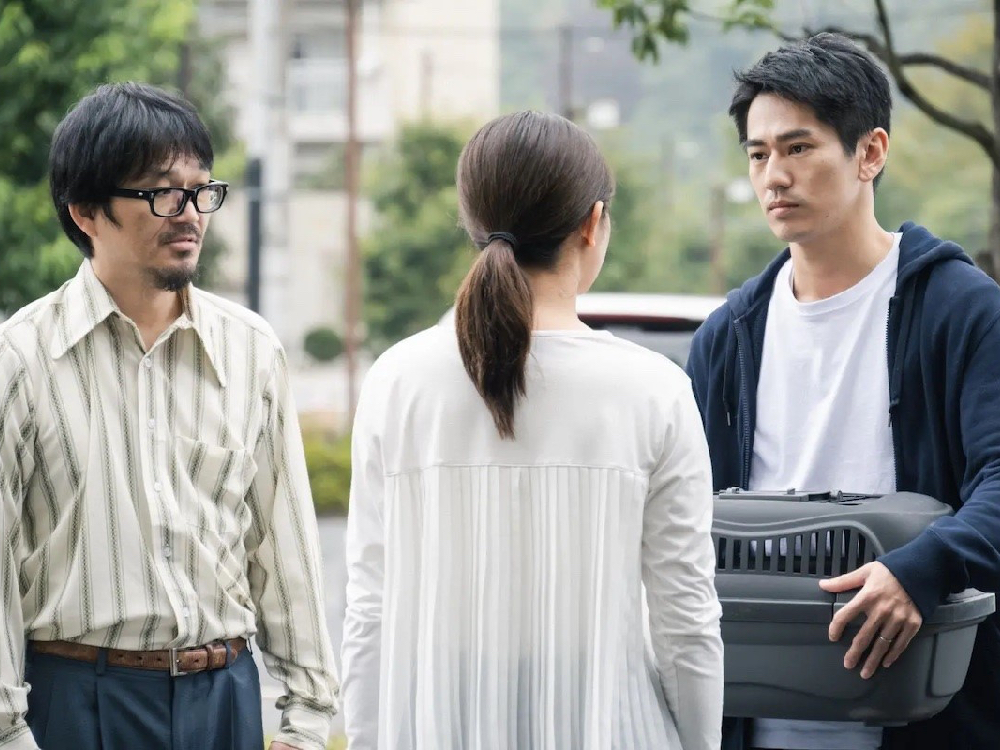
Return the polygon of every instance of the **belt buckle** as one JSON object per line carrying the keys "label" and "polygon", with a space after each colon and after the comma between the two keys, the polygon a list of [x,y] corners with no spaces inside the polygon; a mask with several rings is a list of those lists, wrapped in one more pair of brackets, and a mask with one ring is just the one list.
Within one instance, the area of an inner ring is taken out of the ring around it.
{"label": "belt buckle", "polygon": [[169,673],[171,677],[178,677],[192,674],[192,672],[184,671],[179,668],[178,650],[182,651],[186,649],[179,649],[174,647],[169,649],[170,668]]}

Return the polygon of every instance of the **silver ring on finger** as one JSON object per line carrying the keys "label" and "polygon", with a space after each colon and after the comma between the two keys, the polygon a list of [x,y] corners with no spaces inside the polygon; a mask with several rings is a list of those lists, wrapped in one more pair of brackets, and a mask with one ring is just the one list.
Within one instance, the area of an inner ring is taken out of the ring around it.
{"label": "silver ring on finger", "polygon": [[894,638],[887,638],[881,635],[878,635],[877,638],[887,644],[892,644],[894,640]]}

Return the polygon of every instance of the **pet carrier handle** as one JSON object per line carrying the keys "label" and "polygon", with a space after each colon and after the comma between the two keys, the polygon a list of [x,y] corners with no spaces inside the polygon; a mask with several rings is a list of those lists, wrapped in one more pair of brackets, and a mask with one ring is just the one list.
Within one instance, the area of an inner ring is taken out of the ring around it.
{"label": "pet carrier handle", "polygon": [[837,503],[854,501],[874,496],[861,494],[848,494],[839,490],[833,491],[810,491],[791,489],[780,491],[752,491],[734,487],[718,492],[717,497],[721,499],[773,500],[778,501],[813,502],[830,502]]}

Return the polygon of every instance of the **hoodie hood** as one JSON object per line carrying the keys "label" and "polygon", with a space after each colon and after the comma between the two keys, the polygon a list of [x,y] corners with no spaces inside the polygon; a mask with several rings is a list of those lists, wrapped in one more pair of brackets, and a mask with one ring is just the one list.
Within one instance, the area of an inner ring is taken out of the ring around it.
{"label": "hoodie hood", "polygon": [[[897,231],[902,233],[898,271],[896,293],[909,281],[925,269],[939,262],[950,260],[959,260],[973,265],[972,259],[954,242],[942,240],[923,227],[913,222],[906,222]],[[779,270],[790,257],[790,250],[786,247],[760,274],[748,280],[739,288],[728,293],[727,300],[734,319],[740,318],[757,305],[766,304],[770,297],[774,282]]]}
{"label": "hoodie hood", "polygon": [[949,260],[959,260],[974,266],[973,260],[954,242],[942,240],[923,227],[913,222],[905,222],[898,231],[902,233],[896,291],[897,295],[904,285],[922,271],[937,263]]}

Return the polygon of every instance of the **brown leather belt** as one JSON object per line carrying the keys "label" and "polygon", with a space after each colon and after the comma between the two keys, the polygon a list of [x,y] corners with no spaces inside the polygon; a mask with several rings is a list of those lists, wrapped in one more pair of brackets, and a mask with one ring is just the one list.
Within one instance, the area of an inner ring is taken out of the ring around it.
{"label": "brown leather belt", "polygon": [[[178,676],[223,668],[232,663],[247,644],[245,638],[239,637],[225,641],[217,641],[198,647],[149,651],[138,651],[115,649],[102,649],[98,647],[67,641],[31,641],[31,648],[36,653],[53,655],[96,664],[100,651],[106,651],[106,664],[112,666],[167,671],[173,676]],[[227,660],[227,642],[229,647]]]}

